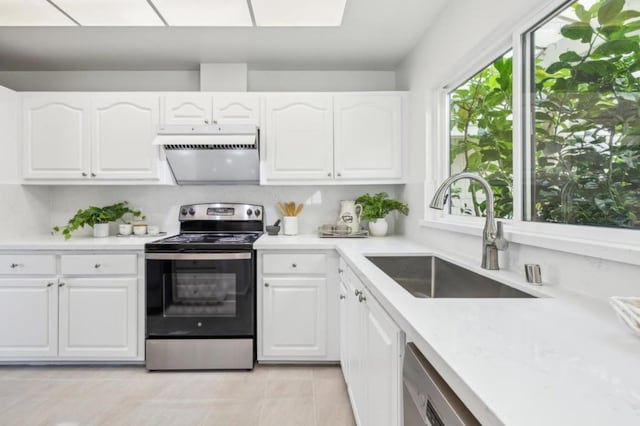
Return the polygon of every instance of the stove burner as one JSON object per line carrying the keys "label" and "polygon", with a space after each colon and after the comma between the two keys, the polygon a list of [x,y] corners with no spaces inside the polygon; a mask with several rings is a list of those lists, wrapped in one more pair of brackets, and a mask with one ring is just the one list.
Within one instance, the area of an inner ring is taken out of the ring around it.
{"label": "stove burner", "polygon": [[198,244],[211,244],[234,243],[253,243],[260,235],[260,233],[243,233],[239,234],[221,233],[205,233],[201,234],[181,234],[167,238],[160,241],[163,243]]}

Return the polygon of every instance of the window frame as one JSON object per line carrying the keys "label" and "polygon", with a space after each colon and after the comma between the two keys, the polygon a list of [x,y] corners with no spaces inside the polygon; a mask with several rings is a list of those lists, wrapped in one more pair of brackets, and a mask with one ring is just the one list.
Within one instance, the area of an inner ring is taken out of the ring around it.
{"label": "window frame", "polygon": [[514,243],[527,245],[632,264],[640,266],[640,230],[619,228],[524,221],[524,206],[525,196],[531,196],[531,188],[525,184],[530,181],[531,161],[531,157],[523,153],[531,151],[533,121],[523,119],[532,96],[526,68],[530,66],[529,35],[575,0],[553,0],[529,14],[527,18],[507,28],[502,28],[490,35],[482,42],[470,50],[475,56],[473,61],[464,60],[457,68],[457,72],[426,95],[432,99],[432,111],[426,110],[427,127],[431,123],[433,131],[425,133],[436,143],[426,143],[425,160],[427,171],[424,187],[424,218],[420,225],[471,235],[481,236],[485,218],[450,214],[446,209],[441,211],[430,209],[428,205],[438,185],[448,177],[450,168],[449,123],[449,93],[452,88],[458,87],[505,52],[512,49],[513,61],[513,219],[499,219],[505,223],[505,232],[508,239]]}

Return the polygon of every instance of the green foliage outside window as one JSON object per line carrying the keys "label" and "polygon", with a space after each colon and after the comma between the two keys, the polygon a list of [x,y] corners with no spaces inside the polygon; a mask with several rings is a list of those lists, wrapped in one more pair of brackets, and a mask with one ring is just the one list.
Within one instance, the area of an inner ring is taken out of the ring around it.
{"label": "green foliage outside window", "polygon": [[[532,198],[527,204],[531,208],[524,214],[531,220],[561,223],[639,228],[640,222],[640,81],[640,11],[631,9],[624,0],[602,0],[586,8],[579,1],[570,6],[575,18],[565,22],[560,31],[564,45],[561,53],[544,55],[545,45],[535,61],[535,132],[531,188]],[[512,158],[510,127],[511,81],[510,60],[503,57],[493,63],[451,93],[451,131],[461,135],[459,139],[452,138],[451,160],[464,158],[464,171],[477,171],[490,181],[496,192],[496,212],[503,217],[510,217],[512,213]],[[475,189],[470,188],[474,207],[460,210],[464,213],[484,214],[484,204],[477,197]]]}

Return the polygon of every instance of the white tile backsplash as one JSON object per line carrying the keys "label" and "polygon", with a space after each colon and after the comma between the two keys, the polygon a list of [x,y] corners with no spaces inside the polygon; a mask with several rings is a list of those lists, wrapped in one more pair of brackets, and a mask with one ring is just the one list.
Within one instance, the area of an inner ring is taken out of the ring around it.
{"label": "white tile backsplash", "polygon": [[[341,200],[354,199],[367,192],[372,193],[384,191],[395,197],[400,193],[400,186],[305,186],[301,187],[285,186],[204,186],[64,186],[51,187],[52,205],[49,220],[51,226],[65,224],[77,209],[93,205],[102,206],[125,200],[133,207],[141,209],[146,215],[146,223],[158,225],[170,234],[178,231],[179,224],[177,219],[179,206],[184,204],[218,202],[228,202],[251,203],[263,205],[267,224],[271,224],[281,217],[275,203],[290,201],[306,204],[299,218],[299,233],[304,234],[315,233],[318,226],[325,223],[334,223],[337,219]],[[393,233],[394,214],[390,214],[389,219]],[[88,234],[91,230],[81,230],[77,234]]]}

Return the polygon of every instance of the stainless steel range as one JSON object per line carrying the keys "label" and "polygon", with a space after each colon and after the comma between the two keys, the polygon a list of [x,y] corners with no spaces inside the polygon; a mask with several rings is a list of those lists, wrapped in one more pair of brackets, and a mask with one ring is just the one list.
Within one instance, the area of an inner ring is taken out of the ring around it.
{"label": "stainless steel range", "polygon": [[179,214],[180,234],[146,244],[146,368],[151,370],[214,369],[252,369],[255,361],[255,304],[256,284],[254,243],[263,232],[263,207],[258,205],[217,203],[182,206]]}

